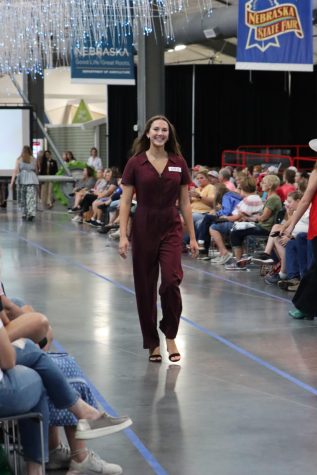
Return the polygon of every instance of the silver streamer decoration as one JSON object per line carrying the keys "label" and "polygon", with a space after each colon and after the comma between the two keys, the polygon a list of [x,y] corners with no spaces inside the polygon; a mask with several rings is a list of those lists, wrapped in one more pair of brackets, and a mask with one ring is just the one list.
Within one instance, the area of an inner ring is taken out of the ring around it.
{"label": "silver streamer decoration", "polygon": [[[70,50],[74,45],[81,47],[91,38],[97,44],[105,41],[108,37],[117,34],[122,40],[134,30],[135,34],[151,34],[154,28],[153,23],[154,16],[159,17],[160,33],[167,39],[173,39],[172,15],[181,12],[186,13],[189,0],[40,0],[0,0],[0,72],[9,74],[23,72],[35,74],[43,74],[43,69],[51,67],[57,63],[67,64]],[[211,0],[197,0],[196,5],[200,5],[201,9],[205,11],[211,11]]]}

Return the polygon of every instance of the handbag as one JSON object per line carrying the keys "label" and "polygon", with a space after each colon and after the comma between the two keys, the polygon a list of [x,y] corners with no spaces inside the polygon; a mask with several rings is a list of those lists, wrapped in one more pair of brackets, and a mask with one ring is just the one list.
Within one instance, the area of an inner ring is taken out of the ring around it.
{"label": "handbag", "polygon": [[[55,353],[51,352],[47,353],[50,357],[60,369],[73,388],[85,402],[98,409],[98,405],[90,387],[85,377],[75,359],[66,353]],[[66,409],[57,409],[49,398],[48,400],[49,410],[49,422],[50,426],[76,426],[78,421],[76,417],[71,412]]]}

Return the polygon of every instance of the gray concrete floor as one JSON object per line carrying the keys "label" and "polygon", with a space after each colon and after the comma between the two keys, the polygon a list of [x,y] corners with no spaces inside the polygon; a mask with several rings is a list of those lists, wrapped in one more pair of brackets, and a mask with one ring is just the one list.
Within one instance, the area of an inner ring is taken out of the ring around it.
{"label": "gray concrete floor", "polygon": [[14,206],[9,204],[7,211],[0,212],[1,273],[8,295],[21,297],[48,316],[54,330],[57,350],[64,349],[75,357],[99,395],[99,400],[106,410],[112,409],[119,414],[129,414],[135,423],[130,430],[93,442],[89,445],[106,459],[121,464],[126,475],[194,475],[201,474],[224,475],[317,475],[317,413],[317,327],[315,322],[291,320],[288,316],[291,295],[264,284],[257,268],[247,272],[230,272],[202,261],[194,261],[184,255],[183,315],[178,338],[182,359],[179,365],[170,364],[162,341],[163,364],[149,364],[142,346],[135,301],[130,257],[125,261],[118,257],[115,243],[100,235],[89,226],[72,223],[70,216],[59,208],[39,213],[34,223],[23,223]]}

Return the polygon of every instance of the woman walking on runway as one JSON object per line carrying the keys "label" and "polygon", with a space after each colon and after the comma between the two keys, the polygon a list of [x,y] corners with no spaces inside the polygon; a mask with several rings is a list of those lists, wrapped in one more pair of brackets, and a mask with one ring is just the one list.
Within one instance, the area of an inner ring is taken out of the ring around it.
{"label": "woman walking on runway", "polygon": [[135,142],[133,148],[133,155],[129,160],[124,171],[121,184],[123,190],[120,207],[120,233],[119,254],[126,259],[128,248],[127,228],[133,194],[136,192],[137,200],[137,209],[133,219],[132,234],[132,249],[133,269],[137,304],[143,339],[143,347],[149,350],[149,361],[154,362],[161,362],[160,343],[157,327],[157,286],[159,271],[161,271],[161,284],[159,288],[163,317],[159,325],[161,331],[165,334],[167,349],[170,361],[177,362],[181,357],[175,342],[182,309],[182,302],[179,288],[183,275],[181,264],[182,240],[182,226],[177,206],[177,201],[188,230],[190,238],[190,251],[195,258],[198,253],[198,246],[195,237],[188,191],[188,185],[192,182],[187,165],[181,154],[174,127],[164,116],[154,116],[147,122],[144,132]]}
{"label": "woman walking on runway", "polygon": [[[295,319],[303,319],[305,318],[310,320],[317,316],[317,299],[316,295],[317,277],[317,162],[310,176],[307,188],[296,210],[293,215],[291,223],[284,231],[284,234],[291,236],[294,228],[297,223],[304,214],[307,209],[311,205],[309,220],[308,239],[311,240],[314,260],[313,264],[309,270],[302,279],[293,300],[295,306],[295,310],[289,311],[289,315]],[[312,140],[309,144],[313,150],[317,151],[317,145],[316,140]]]}

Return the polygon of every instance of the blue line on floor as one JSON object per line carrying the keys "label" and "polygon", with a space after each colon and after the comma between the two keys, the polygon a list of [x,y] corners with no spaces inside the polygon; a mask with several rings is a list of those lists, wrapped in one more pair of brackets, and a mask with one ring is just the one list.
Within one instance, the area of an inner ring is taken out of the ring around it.
{"label": "blue line on floor", "polygon": [[188,324],[197,330],[207,335],[228,347],[271,371],[289,381],[314,395],[317,395],[317,389],[307,384],[296,378],[284,371],[272,365],[266,361],[259,357],[226,339],[215,333],[198,324],[183,316],[182,315],[182,319]]}
{"label": "blue line on floor", "polygon": [[[130,441],[136,448],[144,459],[150,465],[156,475],[168,475],[168,473],[159,463],[151,452],[147,448],[142,442],[133,430],[129,429],[125,429],[124,432]],[[111,415],[116,417],[118,415],[104,398],[91,381],[85,376],[85,378],[94,395],[96,399],[101,405],[105,411]],[[60,343],[54,339],[53,343],[57,350],[64,353],[68,353],[66,351]]]}
{"label": "blue line on floor", "polygon": [[135,295],[134,291],[119,282],[96,272],[90,268],[67,257],[68,256],[63,256],[51,251],[35,242],[31,240],[25,238],[19,235],[18,238],[33,247],[39,249],[48,254],[63,261],[67,261],[67,262],[75,267],[79,268],[88,272],[108,282],[113,284],[117,287],[122,289],[131,294]]}
{"label": "blue line on floor", "polygon": [[[274,366],[262,359],[217,334],[196,323],[184,316],[181,316],[182,320],[197,330],[205,334],[251,360],[289,381],[312,394],[317,395],[317,389],[305,383],[282,370]],[[113,280],[109,279],[81,264],[77,263],[66,257],[60,256],[34,242],[20,236],[18,238],[47,253],[62,260],[65,260],[73,265],[86,271],[104,280],[113,284],[117,287],[122,289],[134,295],[134,291]],[[242,286],[255,291],[258,291],[258,290],[243,284],[227,279],[217,275],[210,274],[217,278],[220,278],[226,282]],[[267,293],[263,291],[259,291],[268,295],[268,296],[276,298],[276,296]],[[195,270],[197,270],[194,267],[188,266],[183,266]],[[290,302],[286,299],[279,298],[285,301]]]}
{"label": "blue line on floor", "polygon": [[291,302],[291,300],[286,298],[274,295],[262,290],[252,287],[249,285],[238,282],[234,280],[229,279],[218,274],[197,268],[186,264],[182,264],[183,268],[186,268],[190,270],[202,273],[222,281],[226,283],[233,284],[235,285],[258,293],[281,301],[289,303]]}

